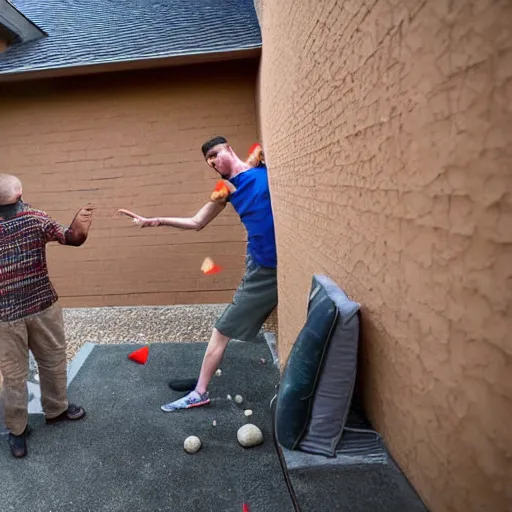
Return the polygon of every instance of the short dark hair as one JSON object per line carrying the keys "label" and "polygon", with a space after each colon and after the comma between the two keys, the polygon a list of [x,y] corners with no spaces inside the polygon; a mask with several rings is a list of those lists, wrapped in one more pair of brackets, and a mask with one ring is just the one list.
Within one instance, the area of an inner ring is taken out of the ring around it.
{"label": "short dark hair", "polygon": [[220,136],[216,136],[207,141],[202,145],[201,149],[204,156],[206,156],[206,153],[213,147],[220,144],[225,144],[228,142],[227,141],[224,137]]}

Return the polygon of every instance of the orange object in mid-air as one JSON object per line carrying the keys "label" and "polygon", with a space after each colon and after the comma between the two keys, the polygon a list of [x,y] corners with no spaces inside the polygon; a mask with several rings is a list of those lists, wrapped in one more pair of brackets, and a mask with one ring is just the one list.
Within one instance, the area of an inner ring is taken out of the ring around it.
{"label": "orange object in mid-air", "polygon": [[246,163],[252,167],[257,167],[265,164],[264,160],[263,149],[260,143],[255,143],[250,147],[247,159],[246,158]]}
{"label": "orange object in mid-air", "polygon": [[262,147],[260,143],[254,143],[249,149],[249,150],[248,154],[251,155],[256,149],[260,149]]}
{"label": "orange object in mid-air", "polygon": [[222,269],[221,267],[215,264],[211,258],[207,257],[203,262],[203,263],[201,267],[201,271],[206,275],[210,275],[219,273]]}
{"label": "orange object in mid-air", "polygon": [[214,201],[220,199],[224,199],[228,197],[232,193],[236,191],[236,188],[229,181],[225,180],[219,180],[216,185],[214,190],[211,195],[211,200]]}

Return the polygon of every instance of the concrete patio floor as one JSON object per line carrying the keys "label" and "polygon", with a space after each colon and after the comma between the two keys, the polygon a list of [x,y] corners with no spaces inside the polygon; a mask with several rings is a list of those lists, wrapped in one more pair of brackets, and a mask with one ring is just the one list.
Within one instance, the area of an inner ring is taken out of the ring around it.
{"label": "concrete patio floor", "polygon": [[[261,340],[253,343],[232,342],[222,367],[222,375],[213,379],[210,393],[212,404],[206,407],[165,414],[159,406],[182,395],[167,388],[169,378],[194,376],[199,368],[205,348],[204,343],[174,344],[151,344],[148,364],[139,366],[126,358],[135,347],[131,345],[96,345],[69,386],[69,396],[87,409],[87,418],[75,424],[45,426],[41,415],[31,416],[33,432],[29,439],[29,456],[18,461],[9,456],[6,442],[0,442],[0,452],[2,511],[25,512],[181,511],[241,511],[243,502],[249,503],[251,512],[281,510],[285,512],[293,510],[272,440],[270,403],[279,377],[277,369],[270,363],[262,364],[261,357],[271,360],[267,345]],[[250,449],[241,448],[235,436],[239,427],[249,422],[259,425],[264,435],[264,444]],[[198,435],[203,443],[201,450],[192,456],[183,451],[183,442],[188,435]],[[245,398],[244,406],[239,406],[226,397],[239,393]],[[255,413],[248,419],[244,413],[245,406]]]}

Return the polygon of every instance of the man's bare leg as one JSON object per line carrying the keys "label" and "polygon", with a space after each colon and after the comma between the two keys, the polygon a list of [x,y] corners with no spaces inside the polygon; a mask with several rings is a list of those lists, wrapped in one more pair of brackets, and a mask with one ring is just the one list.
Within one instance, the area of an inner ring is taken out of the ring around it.
{"label": "man's bare leg", "polygon": [[214,328],[205,353],[196,389],[197,392],[201,394],[205,393],[210,382],[215,372],[219,367],[230,338],[224,335]]}
{"label": "man's bare leg", "polygon": [[221,362],[229,340],[229,337],[222,335],[215,327],[206,350],[201,369],[200,374],[195,390],[189,393],[183,397],[161,407],[164,412],[169,412],[204,405],[210,403],[206,390],[214,374]]}

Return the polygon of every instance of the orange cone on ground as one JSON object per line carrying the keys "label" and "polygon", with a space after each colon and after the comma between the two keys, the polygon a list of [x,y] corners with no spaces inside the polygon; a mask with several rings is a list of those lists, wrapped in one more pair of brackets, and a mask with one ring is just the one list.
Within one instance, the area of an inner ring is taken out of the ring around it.
{"label": "orange cone on ground", "polygon": [[221,267],[215,264],[211,258],[207,257],[203,262],[202,266],[201,267],[201,271],[206,275],[210,275],[218,273],[223,269]]}
{"label": "orange cone on ground", "polygon": [[243,503],[243,505],[242,512],[249,512],[249,508],[247,504],[245,503]]}
{"label": "orange cone on ground", "polygon": [[136,350],[128,355],[128,358],[133,361],[139,364],[145,364],[147,361],[149,353],[149,348],[150,347],[146,346]]}

